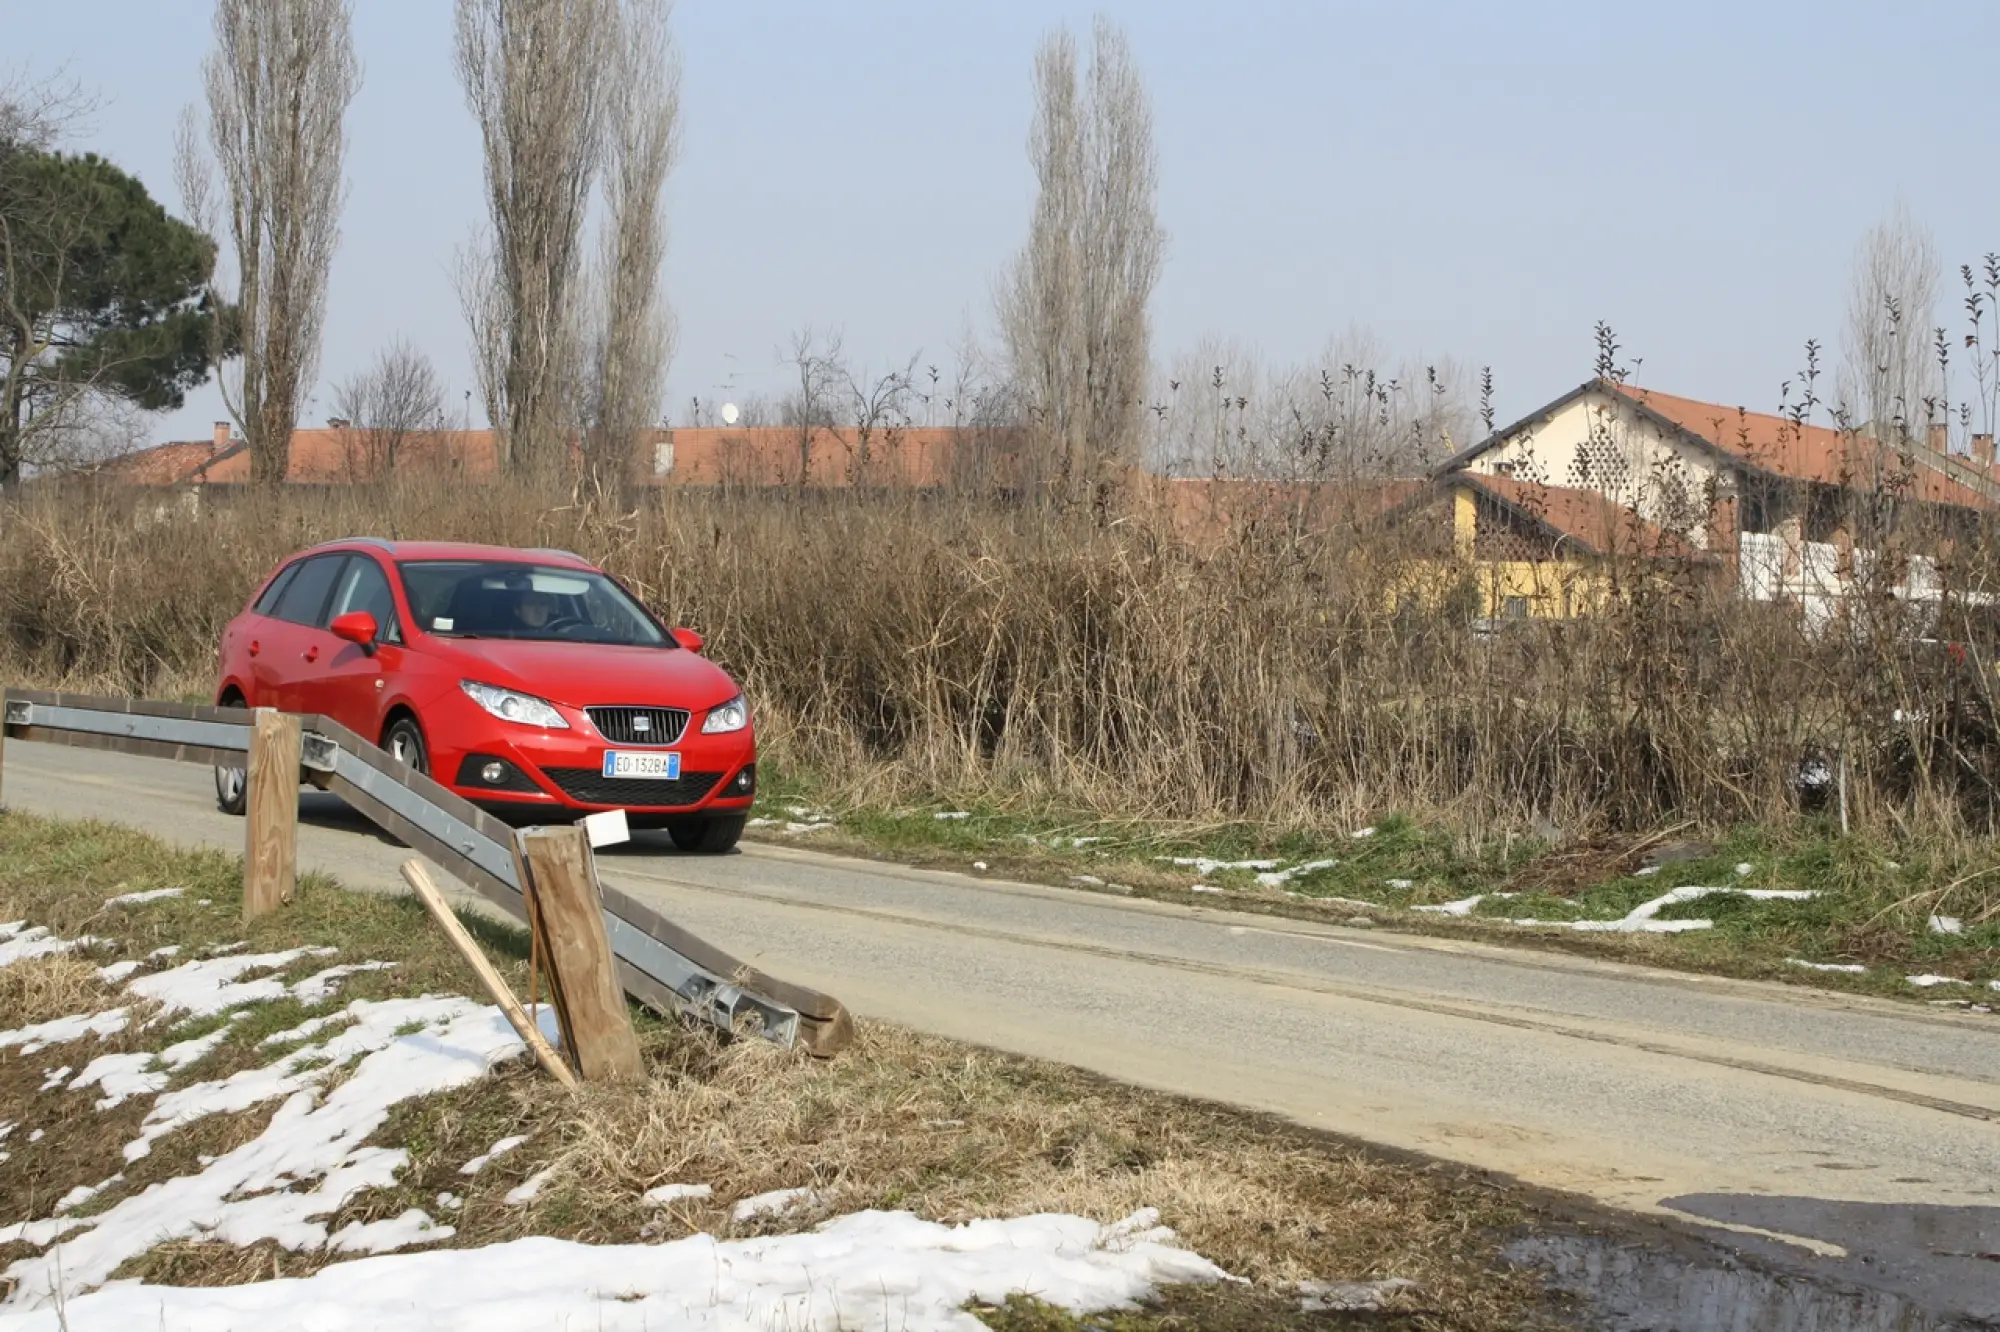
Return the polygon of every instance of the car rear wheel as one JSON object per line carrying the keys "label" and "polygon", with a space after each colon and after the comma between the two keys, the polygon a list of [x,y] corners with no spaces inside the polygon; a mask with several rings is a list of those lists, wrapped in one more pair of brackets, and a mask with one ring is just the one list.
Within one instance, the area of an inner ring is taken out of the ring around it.
{"label": "car rear wheel", "polygon": [[391,758],[418,773],[428,775],[430,770],[426,743],[421,729],[412,717],[401,716],[391,723],[384,736],[383,748]]}
{"label": "car rear wheel", "polygon": [[685,853],[715,855],[727,853],[736,847],[746,823],[746,816],[737,815],[677,820],[667,825],[667,831],[676,848]]}
{"label": "car rear wheel", "polygon": [[[224,814],[239,817],[245,814],[247,803],[247,772],[245,766],[218,766],[213,769],[217,808]],[[246,701],[233,690],[218,701],[218,707],[242,708]]]}

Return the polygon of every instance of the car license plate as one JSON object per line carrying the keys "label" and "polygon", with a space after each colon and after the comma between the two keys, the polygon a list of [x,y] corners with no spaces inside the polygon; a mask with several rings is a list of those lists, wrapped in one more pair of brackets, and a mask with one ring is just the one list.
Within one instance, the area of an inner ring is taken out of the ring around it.
{"label": "car license plate", "polygon": [[602,774],[606,778],[624,778],[648,780],[677,780],[681,774],[681,754],[677,752],[632,752],[608,751],[604,754]]}

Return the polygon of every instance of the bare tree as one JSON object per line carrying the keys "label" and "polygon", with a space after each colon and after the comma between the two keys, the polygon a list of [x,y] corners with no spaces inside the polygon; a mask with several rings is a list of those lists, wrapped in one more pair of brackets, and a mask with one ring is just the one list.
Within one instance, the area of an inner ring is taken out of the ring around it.
{"label": "bare tree", "polygon": [[666,242],[663,190],[679,149],[680,62],[669,25],[671,0],[626,0],[621,22],[613,90],[609,96],[605,186],[605,223],[597,284],[603,315],[593,359],[592,427],[587,438],[586,462],[598,487],[617,489],[626,477],[641,436],[659,413],[665,373],[673,351],[674,323],[660,286]]}
{"label": "bare tree", "polygon": [[1040,186],[1028,242],[1000,287],[1000,316],[1015,375],[1029,403],[1048,471],[1042,482],[1062,495],[1137,460],[1149,363],[1149,302],[1161,265],[1165,240],[1156,220],[1157,165],[1149,100],[1123,33],[1101,18],[1095,26],[1090,67],[1079,86],[1077,46],[1066,30],[1045,37],[1035,64],[1036,112],[1028,149]]}
{"label": "bare tree", "polygon": [[350,480],[388,480],[397,475],[409,447],[444,430],[446,411],[445,387],[429,358],[412,344],[400,339],[380,351],[371,365],[335,386],[332,411],[341,431]]}
{"label": "bare tree", "polygon": [[22,74],[9,79],[0,89],[0,144],[40,151],[52,150],[75,126],[97,108],[96,100],[77,82],[57,74],[36,81]]}
{"label": "bare tree", "polygon": [[872,379],[864,373],[858,374],[844,365],[836,366],[855,432],[855,453],[851,479],[858,486],[871,480],[871,449],[878,440],[893,448],[898,433],[910,425],[911,409],[917,397],[916,376],[920,354],[913,354],[905,365]]}
{"label": "bare tree", "polygon": [[[316,379],[329,268],[337,244],[344,193],[345,112],[359,88],[360,67],[353,48],[349,0],[218,0],[213,21],[215,46],[205,64],[208,142],[222,175],[222,206],[237,271],[231,349],[241,351],[233,390],[225,376],[223,396],[248,441],[253,483],[283,481],[300,400]],[[184,120],[177,161],[184,197],[197,223],[214,233],[213,187],[189,117]]]}
{"label": "bare tree", "polygon": [[796,388],[781,401],[778,412],[784,425],[794,430],[800,459],[796,484],[802,491],[809,483],[815,433],[833,428],[837,423],[835,408],[842,385],[848,378],[840,332],[828,334],[822,347],[820,334],[809,325],[793,335],[784,362],[796,376]]}
{"label": "bare tree", "polygon": [[1939,258],[1929,231],[1901,204],[1866,233],[1856,252],[1850,282],[1837,391],[1843,413],[1884,443],[1901,447],[1924,436],[1928,425],[1944,423],[1946,413],[1934,350],[1936,308],[1941,282]]}
{"label": "bare tree", "polygon": [[550,472],[563,458],[580,324],[580,260],[586,212],[601,157],[608,80],[619,31],[617,0],[456,0],[456,68],[481,136],[491,232],[490,251],[462,266],[461,274],[489,282],[487,290],[460,291],[473,319],[476,357],[498,363],[483,380],[490,420],[501,438],[502,457],[512,468]]}

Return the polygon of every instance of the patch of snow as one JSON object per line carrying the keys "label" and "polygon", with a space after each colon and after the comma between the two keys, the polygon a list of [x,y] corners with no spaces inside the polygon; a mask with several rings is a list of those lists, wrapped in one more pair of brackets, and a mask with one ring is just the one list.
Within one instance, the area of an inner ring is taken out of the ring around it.
{"label": "patch of snow", "polygon": [[338,965],[324,969],[290,986],[291,996],[303,1004],[310,1006],[325,1002],[338,987],[340,980],[350,975],[390,969],[397,965],[389,962],[372,961],[362,963]]}
{"label": "patch of snow", "polygon": [[1928,928],[1931,933],[1946,935],[1958,935],[1963,933],[1963,923],[1962,918],[1937,915],[1928,918]]}
{"label": "patch of snow", "polygon": [[1399,878],[1385,879],[1385,885],[1393,890],[1406,891],[1414,887],[1414,880]]}
{"label": "patch of snow", "polygon": [[153,1095],[165,1090],[172,1072],[196,1062],[214,1050],[229,1035],[227,1024],[205,1035],[173,1044],[157,1054],[148,1051],[98,1056],[69,1085],[69,1090],[79,1090],[94,1085],[101,1086],[105,1094],[96,1104],[98,1110],[110,1109],[137,1095]]}
{"label": "patch of snow", "polygon": [[138,904],[181,897],[185,890],[181,888],[163,888],[123,894],[107,899],[104,905],[108,907],[114,906]]}
{"label": "patch of snow", "polygon": [[983,872],[988,869],[987,863],[983,861],[974,861],[971,866],[974,870]]}
{"label": "patch of snow", "polygon": [[240,951],[248,946],[247,941],[237,941],[232,943],[212,945],[203,950],[205,955],[210,957],[226,955]]}
{"label": "patch of snow", "polygon": [[246,1004],[269,1002],[286,997],[291,991],[284,981],[269,975],[245,982],[238,978],[252,971],[276,971],[306,956],[326,956],[338,951],[331,948],[296,948],[273,953],[233,955],[186,963],[172,969],[136,978],[127,985],[130,992],[158,1002],[170,1013],[204,1016]]}
{"label": "patch of snow", "polygon": [[1302,1281],[1295,1288],[1301,1297],[1302,1312],[1367,1311],[1382,1309],[1388,1298],[1401,1291],[1416,1288],[1416,1283],[1404,1278],[1391,1278],[1381,1280],[1358,1282]]}
{"label": "patch of snow", "polygon": [[641,1202],[653,1206],[665,1206],[679,1201],[704,1199],[711,1196],[712,1190],[708,1184],[671,1183],[651,1189],[642,1195]]}
{"label": "patch of snow", "polygon": [[310,1039],[329,1027],[344,1025],[352,1021],[351,1015],[343,1011],[307,1019],[297,1027],[268,1035],[259,1044],[263,1046],[271,1046]]}
{"label": "patch of snow", "polygon": [[88,1219],[68,1217],[54,1217],[42,1220],[28,1221],[0,1227],[0,1244],[22,1242],[39,1247],[46,1246],[70,1232],[92,1224]]}
{"label": "patch of snow", "polygon": [[1633,909],[1628,915],[1614,920],[1543,921],[1519,920],[1512,923],[1524,926],[1554,926],[1586,932],[1645,933],[1673,933],[1713,928],[1714,921],[1707,919],[1657,919],[1658,912],[1667,906],[1696,900],[1713,895],[1732,895],[1760,901],[1803,901],[1818,897],[1817,890],[1747,889],[1732,887],[1687,886],[1674,889]]}
{"label": "patch of snow", "polygon": [[740,1223],[767,1217],[781,1216],[789,1212],[817,1205],[827,1195],[808,1187],[775,1190],[740,1200],[731,1211],[732,1219]]}
{"label": "patch of snow", "polygon": [[73,1071],[72,1066],[64,1065],[48,1073],[47,1079],[38,1090],[44,1092],[58,1088]]}
{"label": "patch of snow", "polygon": [[8,933],[0,936],[0,967],[10,966],[16,963],[90,947],[103,941],[87,934],[68,941],[55,935],[47,928],[39,926],[26,927],[24,922],[14,922],[8,928]]}
{"label": "patch of snow", "polygon": [[[56,1252],[19,1260],[1,1274],[16,1283],[9,1303],[29,1309],[50,1309],[59,1278],[70,1299],[69,1327],[87,1326],[73,1310],[77,1296],[104,1283],[120,1264],[162,1243],[199,1237],[243,1247],[268,1238],[293,1251],[336,1243],[349,1252],[449,1237],[450,1227],[433,1227],[417,1213],[329,1235],[323,1220],[364,1189],[390,1187],[409,1158],[404,1151],[364,1145],[397,1103],[473,1082],[500,1061],[521,1057],[523,1045],[498,1010],[453,996],[350,1003],[353,1026],[271,1064],[169,1093],[154,1104],[137,1139],[123,1149],[127,1161],[145,1157],[155,1138],[206,1115],[243,1110],[260,1102],[283,1099],[261,1136],[209,1162],[199,1174],[168,1179],[89,1218]],[[338,1067],[357,1060],[341,1084],[322,1095],[319,1087]],[[104,1314],[93,1325],[106,1328],[131,1325],[123,1315]],[[286,1309],[300,1282],[275,1282],[288,1290]],[[147,1309],[157,1311],[157,1289],[148,1288]],[[138,1322],[151,1327],[161,1319],[150,1311]],[[257,1319],[241,1319],[240,1326],[265,1325]],[[185,1323],[185,1312],[166,1320]]]}
{"label": "patch of snow", "polygon": [[352,1222],[328,1238],[327,1245],[336,1251],[375,1254],[391,1252],[413,1246],[447,1239],[456,1233],[454,1227],[438,1227],[424,1211],[412,1208],[395,1217],[366,1223]]}
{"label": "patch of snow", "polygon": [[1190,891],[1200,894],[1222,894],[1226,891],[1219,887],[1201,884],[1191,885]]}
{"label": "patch of snow", "polygon": [[465,1163],[460,1169],[461,1174],[467,1176],[475,1175],[494,1159],[510,1151],[528,1141],[528,1135],[518,1135],[504,1138],[494,1143],[486,1153],[475,1157]]}
{"label": "patch of snow", "polygon": [[1868,968],[1862,964],[1818,963],[1796,958],[1787,958],[1788,964],[1811,970],[1823,972],[1835,972],[1853,974],[1864,974]]}
{"label": "patch of snow", "polygon": [[1136,1234],[1074,1216],[1045,1215],[945,1226],[904,1213],[860,1212],[802,1234],[730,1241],[697,1235],[657,1245],[593,1246],[538,1236],[470,1250],[437,1250],[333,1264],[311,1277],[205,1289],[129,1283],[68,1298],[62,1311],[46,1308],[16,1332],[95,1332],[160,1326],[210,1329],[297,1326],[307,1310],[313,1327],[404,1332],[450,1327],[496,1332],[543,1332],[566,1327],[618,1332],[680,1328],[708,1330],[892,1327],[902,1332],[965,1332],[980,1325],[962,1306],[1022,1291],[1075,1314],[1127,1308],[1164,1285],[1222,1282],[1228,1275],[1156,1228]]}
{"label": "patch of snow", "polygon": [[1659,865],[1646,865],[1634,871],[1633,877],[1649,877],[1658,874],[1663,867]]}
{"label": "patch of snow", "polygon": [[1331,859],[1307,862],[1288,869],[1276,869],[1256,874],[1256,881],[1260,886],[1277,888],[1284,886],[1293,879],[1337,867],[1340,861]]}
{"label": "patch of snow", "polygon": [[1742,862],[1734,866],[1734,872],[1739,877],[1747,877],[1753,872],[1754,866],[1747,862]]}
{"label": "patch of snow", "polygon": [[117,984],[125,980],[145,966],[145,962],[137,959],[129,959],[98,968],[97,974],[100,980],[108,984]]}
{"label": "patch of snow", "polygon": [[451,1211],[462,1210],[463,1200],[460,1195],[450,1192],[440,1192],[436,1198],[436,1205],[440,1210]]}
{"label": "patch of snow", "polygon": [[935,813],[932,818],[937,821],[955,821],[970,819],[970,811],[946,811]]}
{"label": "patch of snow", "polygon": [[1274,870],[1281,862],[1276,860],[1264,859],[1229,861],[1197,857],[1156,857],[1178,867],[1195,869],[1198,876],[1203,878],[1220,871],[1250,870],[1267,871]]}
{"label": "patch of snow", "polygon": [[129,1021],[128,1009],[114,1008],[100,1013],[68,1016],[9,1031],[0,1031],[0,1049],[18,1045],[23,1055],[32,1054],[48,1046],[76,1041],[88,1035],[95,1035],[101,1040],[124,1030]]}
{"label": "patch of snow", "polygon": [[207,898],[197,899],[197,905],[207,906],[212,904],[212,900]]}
{"label": "patch of snow", "polygon": [[1070,882],[1077,884],[1089,886],[1102,886],[1105,881],[1097,876],[1085,874],[1071,876]]}
{"label": "patch of snow", "polygon": [[1368,826],[1351,832],[1350,837],[1355,840],[1360,840],[1370,838],[1376,835],[1377,829],[1373,826]]}
{"label": "patch of snow", "polygon": [[95,1185],[78,1185],[56,1202],[53,1209],[55,1213],[62,1214],[73,1210],[109,1188],[123,1181],[125,1175],[121,1172]]}
{"label": "patch of snow", "polygon": [[147,955],[146,961],[157,961],[177,956],[182,950],[181,945],[167,945],[155,949]]}
{"label": "patch of snow", "polygon": [[45,1129],[37,1128],[29,1134],[27,1141],[31,1144],[39,1142],[45,1135]]}
{"label": "patch of snow", "polygon": [[1418,906],[1412,909],[1419,912],[1441,914],[1456,917],[1469,917],[1479,903],[1485,900],[1486,894],[1477,894],[1470,897],[1442,904]]}
{"label": "patch of snow", "polygon": [[533,1201],[541,1192],[555,1172],[555,1167],[548,1167],[534,1174],[521,1184],[508,1192],[503,1200],[507,1206],[521,1206]]}
{"label": "patch of snow", "polygon": [[1920,988],[1931,988],[1944,985],[1965,985],[1971,983],[1962,979],[1932,974],[1924,974],[1906,977],[1907,983]]}

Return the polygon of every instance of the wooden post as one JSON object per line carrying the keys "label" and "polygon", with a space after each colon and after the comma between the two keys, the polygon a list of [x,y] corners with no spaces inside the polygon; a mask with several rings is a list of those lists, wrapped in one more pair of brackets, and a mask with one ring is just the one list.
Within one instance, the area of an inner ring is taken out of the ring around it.
{"label": "wooden post", "polygon": [[441,892],[432,881],[421,861],[412,858],[401,865],[401,873],[450,940],[472,967],[483,985],[542,1066],[564,1086],[576,1086],[575,1075],[533,1024],[509,988],[458,919]]}
{"label": "wooden post", "polygon": [[247,768],[243,916],[245,922],[260,918],[292,900],[296,885],[297,812],[299,799],[302,729],[299,717],[264,708],[255,710]]}
{"label": "wooden post", "polygon": [[539,918],[548,933],[550,972],[574,1031],[576,1058],[584,1078],[590,1081],[634,1081],[644,1079],[643,1062],[610,945],[591,851],[581,827],[532,829],[520,841],[529,865]]}

